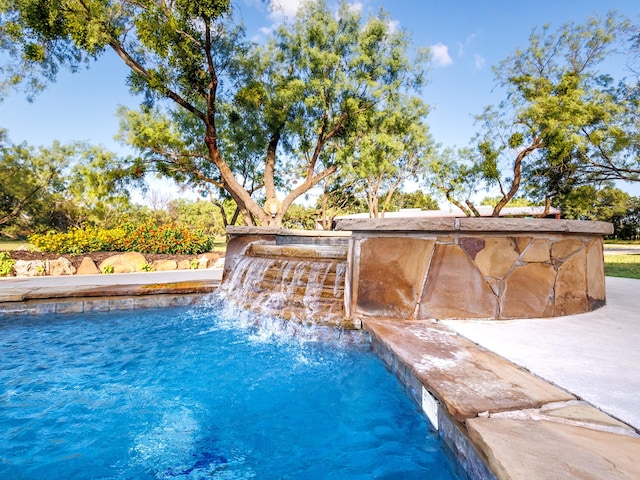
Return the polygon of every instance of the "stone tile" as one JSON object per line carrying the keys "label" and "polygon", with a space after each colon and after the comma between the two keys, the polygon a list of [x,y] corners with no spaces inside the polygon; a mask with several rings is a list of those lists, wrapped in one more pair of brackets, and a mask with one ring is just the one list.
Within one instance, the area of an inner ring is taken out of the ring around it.
{"label": "stone tile", "polygon": [[590,311],[590,304],[586,293],[587,289],[586,266],[586,252],[583,250],[569,258],[559,267],[556,279],[555,290],[555,315],[570,315]]}
{"label": "stone tile", "polygon": [[60,314],[75,313],[82,313],[84,310],[83,300],[76,300],[78,301],[58,302],[56,304],[56,313]]}
{"label": "stone tile", "polygon": [[381,237],[363,240],[360,244],[360,258],[358,276],[358,286],[356,301],[356,312],[364,315],[391,316],[402,318],[412,318],[419,300],[424,279],[434,247],[434,241],[414,238],[397,238]]}
{"label": "stone tile", "polygon": [[439,243],[454,243],[455,241],[455,237],[451,236],[440,236],[436,238]]}
{"label": "stone tile", "polygon": [[623,479],[627,480],[640,478],[640,438],[589,429],[555,422],[498,418],[476,418],[467,420],[466,424],[472,441],[486,454],[489,465],[499,479],[524,480],[536,479],[561,480],[569,479],[586,480],[606,479],[610,480]]}
{"label": "stone tile", "polygon": [[19,302],[24,300],[26,295],[31,291],[28,289],[23,289],[15,288],[13,289],[4,291],[0,290],[0,303],[7,302]]}
{"label": "stone tile", "polygon": [[457,230],[457,219],[453,217],[417,217],[413,218],[393,218],[363,219],[341,218],[336,219],[336,230],[349,231],[423,231],[444,232]]}
{"label": "stone tile", "polygon": [[531,242],[532,238],[533,237],[514,237],[513,240],[515,244],[516,248],[519,253],[522,253],[525,249]]}
{"label": "stone tile", "polygon": [[540,412],[542,415],[565,420],[600,426],[606,428],[618,429],[626,432],[631,435],[635,434],[633,428],[613,418],[599,410],[585,403],[572,402],[571,404],[557,407],[558,408],[543,408]]}
{"label": "stone tile", "polygon": [[503,278],[508,271],[513,267],[514,263],[518,260],[519,256],[514,247],[514,245],[509,238],[486,237],[485,242],[485,247],[475,256],[475,263],[484,276],[488,276],[498,278]]}
{"label": "stone tile", "polygon": [[522,261],[530,263],[542,263],[550,261],[550,245],[549,240],[545,239],[534,239],[528,247],[524,252],[522,256]]}
{"label": "stone tile", "polygon": [[118,298],[109,299],[109,310],[130,310],[135,308],[135,302],[134,298],[128,297]]}
{"label": "stone tile", "polygon": [[136,297],[134,299],[135,308],[149,308],[166,307],[170,306],[167,300],[164,295],[149,295]]}
{"label": "stone tile", "polygon": [[459,245],[471,259],[475,259],[478,253],[486,247],[486,243],[484,238],[476,237],[461,237],[459,240]]}
{"label": "stone tile", "polygon": [[580,240],[574,239],[567,239],[554,242],[551,248],[551,254],[554,259],[563,259],[567,257],[573,253],[584,247],[584,243]]}
{"label": "stone tile", "polygon": [[498,310],[498,300],[491,287],[470,259],[458,245],[436,245],[428,274],[425,290],[419,306],[418,318],[424,319],[431,318],[495,318]]}
{"label": "stone tile", "polygon": [[491,277],[486,277],[485,279],[491,288],[494,294],[499,298],[501,294],[500,291],[502,283],[501,281],[495,278]]}
{"label": "stone tile", "polygon": [[109,311],[109,298],[102,298],[104,299],[85,300],[83,303],[83,312],[104,312]]}
{"label": "stone tile", "polygon": [[516,409],[533,408],[552,402],[574,400],[573,396],[518,367],[495,354],[481,348],[443,326],[431,321],[412,321],[369,319],[364,321],[365,328],[387,348],[393,350],[400,361],[404,362],[427,389],[433,393],[450,414],[459,421],[476,416],[482,412],[497,412]]}
{"label": "stone tile", "polygon": [[604,301],[606,297],[605,278],[603,256],[604,256],[602,239],[593,239],[587,247],[586,261],[587,263],[587,292],[588,296],[591,301]]}
{"label": "stone tile", "polygon": [[504,291],[502,296],[500,318],[526,318],[547,317],[553,315],[553,290],[556,274],[555,269],[550,264],[538,263],[533,263],[518,267],[504,280]]}

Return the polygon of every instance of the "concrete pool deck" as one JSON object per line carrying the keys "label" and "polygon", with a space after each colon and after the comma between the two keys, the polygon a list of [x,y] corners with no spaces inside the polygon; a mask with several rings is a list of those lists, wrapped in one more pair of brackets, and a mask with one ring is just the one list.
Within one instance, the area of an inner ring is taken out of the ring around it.
{"label": "concrete pool deck", "polygon": [[[499,479],[613,479],[640,479],[640,368],[640,281],[607,277],[607,306],[593,312],[565,317],[503,321],[459,320],[410,322],[391,319],[370,319],[363,322],[379,345],[378,351],[405,384],[411,384],[411,377],[420,380],[412,394],[419,403],[423,385],[440,405],[441,415],[446,415],[464,431]],[[0,315],[65,312],[170,305],[177,297],[191,298],[192,302],[215,290],[221,279],[222,270],[191,270],[185,271],[58,277],[0,278]]]}

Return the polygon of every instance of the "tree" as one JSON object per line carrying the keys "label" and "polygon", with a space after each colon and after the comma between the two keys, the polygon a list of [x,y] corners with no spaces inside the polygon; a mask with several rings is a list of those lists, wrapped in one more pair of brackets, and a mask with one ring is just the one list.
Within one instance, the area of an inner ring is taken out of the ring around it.
{"label": "tree", "polygon": [[354,176],[354,184],[366,193],[366,201],[371,219],[383,216],[391,205],[393,195],[409,180],[417,181],[420,174],[424,171],[431,160],[433,144],[424,120],[429,110],[420,98],[400,94],[391,98],[385,108],[369,116],[364,135],[359,135],[354,140],[355,147],[354,157],[347,170]]}
{"label": "tree", "polygon": [[3,235],[13,237],[32,224],[35,218],[46,217],[48,213],[50,218],[59,217],[55,213],[55,207],[56,203],[53,199],[55,195],[63,190],[62,175],[68,164],[66,148],[56,144],[49,150],[43,149],[36,153],[26,144],[15,145],[10,142],[6,130],[0,130],[0,169],[3,173],[3,180],[0,184],[0,225]]}
{"label": "tree", "polygon": [[478,172],[479,166],[473,162],[471,149],[454,149],[449,147],[444,149],[434,157],[429,165],[425,179],[425,183],[452,204],[459,208],[467,216],[480,216],[470,198],[477,192],[480,176]]}
{"label": "tree", "polygon": [[[392,30],[384,13],[363,23],[360,14],[343,2],[334,17],[324,1],[303,3],[293,24],[280,27],[265,52],[266,58],[249,71],[245,68],[251,51],[232,22],[232,9],[228,0],[161,2],[131,2],[124,0],[70,0],[61,4],[42,0],[4,1],[0,46],[17,60],[4,68],[9,85],[24,81],[34,90],[53,77],[62,65],[73,69],[111,49],[131,69],[128,81],[134,92],[144,94],[147,108],[155,103],[162,108],[141,110],[137,119],[127,112],[124,122],[131,135],[129,141],[146,153],[136,163],[141,170],[150,161],[161,173],[223,189],[234,199],[245,222],[277,226],[293,201],[338,169],[340,163],[330,163],[331,159],[343,161],[348,157],[327,155],[323,151],[334,145],[337,150],[359,125],[359,118],[374,110],[382,99],[420,83],[421,72],[405,54],[406,34]],[[250,138],[238,118],[246,120],[246,105],[252,106],[248,113],[261,113],[257,124],[264,128],[262,165],[243,160],[241,151],[235,156],[230,145],[220,143],[227,138],[234,138],[236,128],[241,138]],[[277,187],[290,174],[303,179],[281,202],[276,198]],[[261,199],[253,195],[264,185]],[[156,117],[153,125],[141,121]]]}
{"label": "tree", "polygon": [[500,197],[493,210],[493,215],[498,216],[502,208],[517,195],[523,185],[527,186],[529,196],[544,203],[548,208],[553,197],[567,192],[576,185],[588,181],[584,172],[587,165],[596,163],[604,152],[617,153],[621,148],[612,146],[624,135],[619,126],[627,107],[622,104],[610,77],[596,69],[607,56],[612,54],[629,27],[628,21],[612,12],[604,18],[592,18],[583,25],[565,24],[555,33],[548,26],[534,30],[529,38],[530,44],[525,50],[518,49],[494,68],[498,84],[506,89],[507,98],[496,107],[488,107],[477,118],[481,129],[471,148],[470,166],[465,172],[475,176],[475,181],[500,191]]}
{"label": "tree", "polygon": [[171,219],[174,223],[207,233],[209,235],[223,236],[225,233],[225,227],[220,210],[210,202],[204,199],[199,199],[194,201],[183,199],[177,199],[169,203],[168,213]]}
{"label": "tree", "polygon": [[411,192],[405,192],[396,190],[391,197],[387,211],[398,211],[402,209],[438,210],[439,206],[437,201],[429,194],[419,190]]}
{"label": "tree", "polygon": [[332,230],[334,219],[340,215],[362,212],[366,210],[366,206],[362,200],[356,187],[353,182],[353,178],[346,178],[342,175],[338,176],[334,174],[323,181],[323,190],[317,202],[317,207],[320,217],[320,225],[323,230]]}
{"label": "tree", "polygon": [[43,229],[65,230],[69,227],[85,224],[104,224],[110,217],[119,216],[120,211],[127,210],[130,205],[128,193],[122,181],[127,175],[117,168],[118,162],[114,154],[99,147],[92,147],[82,143],[62,145],[55,141],[50,147],[33,148],[25,144],[15,145],[9,140],[5,130],[0,132],[0,168],[3,173],[3,180],[0,186],[0,225],[3,235],[11,237]]}
{"label": "tree", "polygon": [[596,220],[610,222],[614,227],[614,238],[631,239],[638,235],[640,204],[640,199],[632,196],[622,190],[606,184],[603,188],[597,188],[593,185],[584,185],[575,188],[566,194],[557,197],[557,204],[561,211],[563,218],[583,220]]}

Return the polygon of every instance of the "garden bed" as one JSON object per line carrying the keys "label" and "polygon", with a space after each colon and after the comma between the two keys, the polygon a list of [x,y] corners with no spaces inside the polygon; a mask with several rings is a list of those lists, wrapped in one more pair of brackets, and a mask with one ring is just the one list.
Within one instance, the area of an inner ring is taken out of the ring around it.
{"label": "garden bed", "polygon": [[[70,261],[73,266],[77,269],[81,263],[84,257],[90,257],[96,265],[100,265],[102,261],[109,257],[122,254],[124,252],[90,252],[77,255],[53,253],[51,252],[37,252],[25,250],[7,250],[12,260],[23,260],[27,261],[40,260],[55,260],[61,258],[65,258]],[[199,258],[200,255],[157,254],[143,254],[149,264],[151,264],[155,261],[160,260],[174,260],[178,263],[183,260],[191,260]]]}

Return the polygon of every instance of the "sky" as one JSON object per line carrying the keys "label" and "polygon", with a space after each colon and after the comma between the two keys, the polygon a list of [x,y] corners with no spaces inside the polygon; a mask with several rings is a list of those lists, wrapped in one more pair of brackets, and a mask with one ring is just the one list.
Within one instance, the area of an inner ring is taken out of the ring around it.
{"label": "sky", "polygon": [[[388,12],[395,28],[402,28],[410,33],[414,47],[430,47],[432,54],[429,83],[423,90],[424,99],[432,108],[427,120],[435,140],[444,146],[466,146],[476,130],[472,115],[480,114],[485,106],[500,103],[505,93],[497,86],[491,69],[519,47],[526,48],[531,30],[549,23],[554,30],[567,22],[581,23],[594,14],[604,15],[608,10],[617,10],[640,25],[640,1],[636,0],[446,0],[358,0],[349,2],[366,14],[378,12],[381,8]],[[87,69],[74,74],[62,72],[56,81],[29,103],[23,93],[13,92],[0,103],[0,128],[6,128],[13,143],[26,142],[32,145],[50,145],[55,139],[64,143],[81,140],[119,151],[125,150],[114,138],[118,130],[118,121],[114,114],[119,104],[135,108],[141,98],[131,96],[125,84],[127,70],[115,54],[109,51]],[[294,16],[300,0],[232,0],[237,15],[246,24],[248,37],[261,42],[278,23]],[[617,185],[633,195],[640,195],[640,185],[624,183]],[[624,75],[623,65],[615,65],[619,70],[618,75]]]}

